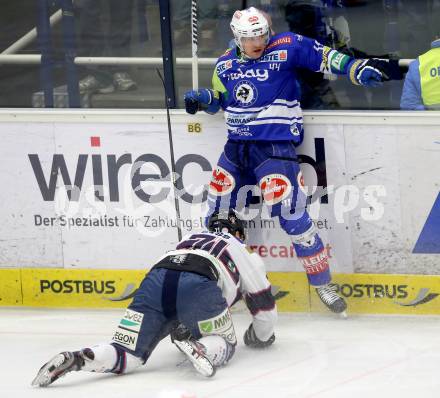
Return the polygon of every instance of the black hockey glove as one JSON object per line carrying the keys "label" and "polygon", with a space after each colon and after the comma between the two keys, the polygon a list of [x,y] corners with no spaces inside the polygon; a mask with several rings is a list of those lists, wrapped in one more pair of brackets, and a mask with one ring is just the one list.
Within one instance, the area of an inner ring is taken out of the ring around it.
{"label": "black hockey glove", "polygon": [[248,346],[254,348],[265,348],[271,345],[275,340],[275,336],[273,333],[267,341],[261,341],[256,335],[253,326],[253,324],[251,324],[244,334],[244,343]]}
{"label": "black hockey glove", "polygon": [[191,338],[192,336],[190,330],[184,325],[180,323],[179,323],[177,327],[171,331],[170,336],[173,343],[175,340],[180,341],[186,340]]}
{"label": "black hockey glove", "polygon": [[382,73],[382,81],[398,80],[402,80],[404,76],[402,70],[399,66],[398,59],[370,59],[369,61],[371,65],[372,65]]}

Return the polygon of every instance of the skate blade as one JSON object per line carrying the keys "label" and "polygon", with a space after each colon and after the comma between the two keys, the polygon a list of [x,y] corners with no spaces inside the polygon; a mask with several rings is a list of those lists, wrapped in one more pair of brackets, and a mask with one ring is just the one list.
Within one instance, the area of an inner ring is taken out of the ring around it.
{"label": "skate blade", "polygon": [[63,354],[59,354],[54,357],[51,360],[41,367],[37,375],[32,382],[31,385],[37,387],[37,386],[41,387],[45,387],[49,385],[56,380],[51,373],[56,369],[65,362],[65,358]]}
{"label": "skate blade", "polygon": [[187,357],[191,362],[194,367],[197,371],[197,372],[206,377],[212,377],[216,372],[216,370],[209,360],[205,357],[196,353],[194,356],[194,349],[191,344],[185,341],[174,341],[174,343]]}
{"label": "skate blade", "polygon": [[48,362],[41,367],[31,384],[32,386],[37,387],[44,387],[48,386],[51,382],[51,378],[50,373],[54,370],[60,365],[64,362],[64,355],[59,354],[54,357]]}
{"label": "skate blade", "polygon": [[47,374],[44,374],[40,371],[31,383],[31,386],[36,387],[44,387],[48,385],[50,380]]}

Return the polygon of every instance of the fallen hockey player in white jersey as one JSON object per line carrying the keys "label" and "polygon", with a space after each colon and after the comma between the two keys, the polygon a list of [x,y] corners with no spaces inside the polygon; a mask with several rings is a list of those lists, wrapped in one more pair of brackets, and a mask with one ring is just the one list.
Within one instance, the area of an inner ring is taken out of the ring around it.
{"label": "fallen hockey player in white jersey", "polygon": [[254,319],[244,334],[244,343],[249,347],[262,348],[270,346],[275,340],[274,327],[277,317],[276,305],[262,260],[256,253],[252,253],[243,243],[244,229],[242,221],[238,219],[234,211],[224,214],[213,213],[208,224],[209,231],[187,236],[171,251],[162,256],[143,280],[124,316],[115,331],[111,342],[71,352],[61,352],[41,367],[31,385],[45,387],[71,371],[125,374],[145,364],[158,342],[182,325],[188,329],[188,338],[172,341],[188,358],[199,373],[207,377],[213,376],[217,368],[227,363],[233,355],[237,341],[229,309],[242,296]]}

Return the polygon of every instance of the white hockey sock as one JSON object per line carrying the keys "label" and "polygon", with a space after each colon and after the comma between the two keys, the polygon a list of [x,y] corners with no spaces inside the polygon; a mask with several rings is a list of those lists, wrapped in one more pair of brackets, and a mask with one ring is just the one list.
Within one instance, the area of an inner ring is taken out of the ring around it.
{"label": "white hockey sock", "polygon": [[[100,344],[87,349],[82,350],[85,361],[85,363],[81,370],[86,371],[102,373],[111,371],[114,367],[116,363],[118,356],[116,350],[112,345],[108,344]],[[87,351],[91,349],[92,355]]]}
{"label": "white hockey sock", "polygon": [[86,371],[102,373],[109,372],[118,373],[116,374],[128,373],[142,365],[143,361],[129,353],[126,352],[121,349],[117,350],[116,347],[110,344],[100,344],[90,348],[82,350],[85,359],[85,363],[81,370]]}
{"label": "white hockey sock", "polygon": [[201,337],[198,341],[205,347],[206,351],[206,355],[213,365],[216,367],[224,365],[228,362],[233,355],[235,351],[235,347],[229,343],[222,337],[217,335]]}

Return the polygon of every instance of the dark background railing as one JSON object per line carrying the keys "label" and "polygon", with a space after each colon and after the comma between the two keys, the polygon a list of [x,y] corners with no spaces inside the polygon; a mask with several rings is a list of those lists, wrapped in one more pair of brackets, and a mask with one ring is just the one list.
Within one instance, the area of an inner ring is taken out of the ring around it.
{"label": "dark background railing", "polygon": [[[191,88],[191,51],[190,20],[191,0],[75,0],[17,0],[13,2],[3,2],[0,6],[0,107],[32,107],[163,108],[165,95],[170,108],[182,107],[183,92]],[[198,0],[198,30],[199,86],[210,86],[214,59],[223,53],[232,37],[229,25],[234,10],[255,6],[271,14],[274,32],[293,31],[314,37],[325,44],[355,56],[378,56],[399,59],[411,59],[426,51],[438,31],[440,16],[440,0],[260,0],[254,1]],[[355,88],[343,77],[329,81],[317,75],[312,77],[302,107],[312,109],[398,109],[403,81],[393,81],[378,89]],[[36,26],[38,34],[19,50],[15,55],[41,54],[41,58],[31,63],[4,61],[3,52]],[[63,12],[60,20],[51,26],[48,18],[61,8]],[[166,95],[155,71],[159,66],[165,78]],[[106,65],[97,65],[102,57],[107,57]],[[93,83],[85,84],[91,75]]]}

